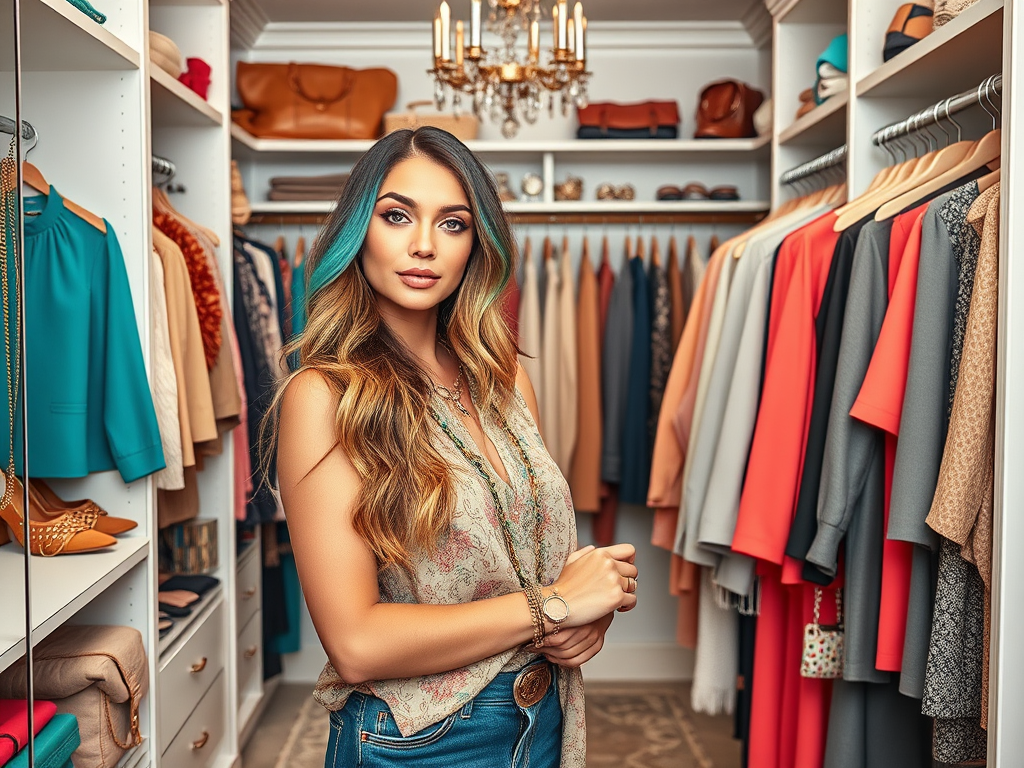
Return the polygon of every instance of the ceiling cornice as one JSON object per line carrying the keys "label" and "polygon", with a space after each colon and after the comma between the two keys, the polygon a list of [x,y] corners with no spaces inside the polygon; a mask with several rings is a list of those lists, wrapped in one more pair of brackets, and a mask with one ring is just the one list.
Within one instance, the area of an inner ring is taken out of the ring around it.
{"label": "ceiling cornice", "polygon": [[[259,34],[252,38],[252,18],[241,19],[244,26],[235,36],[235,10],[242,4],[253,4],[253,0],[232,0],[233,41],[237,37],[243,48],[260,52],[301,50],[305,53],[324,50],[423,50],[431,29],[430,22],[265,22]],[[588,29],[588,45],[593,50],[629,50],[672,51],[696,49],[751,48],[758,44],[743,21],[676,21],[632,22],[620,21],[592,22]],[[772,32],[769,19],[768,36]]]}
{"label": "ceiling cornice", "polygon": [[754,0],[743,16],[741,21],[756,48],[762,48],[768,46],[772,40],[773,20],[772,15],[762,0]]}
{"label": "ceiling cornice", "polygon": [[232,48],[248,50],[253,48],[264,30],[270,22],[269,18],[255,0],[230,0],[230,38]]}

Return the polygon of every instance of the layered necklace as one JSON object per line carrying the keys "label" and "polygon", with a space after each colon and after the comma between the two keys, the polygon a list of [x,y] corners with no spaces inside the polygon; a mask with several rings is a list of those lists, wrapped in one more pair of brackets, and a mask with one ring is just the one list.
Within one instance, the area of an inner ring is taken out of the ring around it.
{"label": "layered necklace", "polygon": [[[430,408],[430,415],[467,461],[473,466],[480,477],[485,481],[490,492],[511,562],[521,586],[525,589],[532,584],[543,586],[543,574],[542,543],[543,523],[536,471],[521,437],[515,433],[497,407],[492,404],[491,410],[498,424],[518,450],[519,455],[527,471],[535,520],[534,550],[536,573],[534,583],[526,574],[515,548],[512,526],[502,502],[498,487],[488,471],[483,458],[469,447],[456,433],[443,415],[434,408]],[[451,388],[433,384],[434,391],[441,399],[446,401],[460,413],[480,423],[465,407],[461,400],[464,371],[460,362],[458,375]],[[481,423],[481,432],[486,437]]]}

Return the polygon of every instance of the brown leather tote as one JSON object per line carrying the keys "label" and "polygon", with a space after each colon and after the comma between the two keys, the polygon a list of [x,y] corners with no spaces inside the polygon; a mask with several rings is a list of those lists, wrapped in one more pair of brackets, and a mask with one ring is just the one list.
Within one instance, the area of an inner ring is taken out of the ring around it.
{"label": "brown leather tote", "polygon": [[755,88],[735,80],[722,80],[707,85],[702,91],[697,112],[697,127],[694,138],[751,138],[756,136],[753,120],[754,113],[764,100],[764,94]]}
{"label": "brown leather tote", "polygon": [[358,70],[346,67],[294,63],[280,64],[239,62],[237,66],[236,87],[245,109],[232,111],[232,119],[249,133],[260,138],[358,140],[375,139],[382,135],[382,117],[394,104],[397,92],[397,77],[393,71],[383,68]]}

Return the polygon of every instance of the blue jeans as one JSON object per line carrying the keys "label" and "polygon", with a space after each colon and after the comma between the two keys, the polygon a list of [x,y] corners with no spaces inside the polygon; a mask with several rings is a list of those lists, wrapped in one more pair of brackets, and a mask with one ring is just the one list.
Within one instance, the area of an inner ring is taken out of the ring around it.
{"label": "blue jeans", "polygon": [[[472,700],[445,719],[409,736],[401,736],[387,704],[379,698],[358,692],[353,692],[342,709],[330,714],[331,731],[324,768],[389,768],[393,766],[425,768],[558,768],[561,756],[562,714],[557,688],[558,674],[556,665],[541,659],[518,672],[501,673]],[[539,665],[551,667],[551,683],[540,700],[529,706],[519,706],[513,694],[517,676]]]}

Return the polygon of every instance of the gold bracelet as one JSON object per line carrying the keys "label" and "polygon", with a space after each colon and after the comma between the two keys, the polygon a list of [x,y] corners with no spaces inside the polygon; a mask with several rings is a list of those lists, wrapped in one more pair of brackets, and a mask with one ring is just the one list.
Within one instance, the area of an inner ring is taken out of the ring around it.
{"label": "gold bracelet", "polygon": [[534,627],[534,635],[533,644],[535,648],[543,647],[545,634],[544,629],[544,619],[542,611],[543,595],[539,587],[531,584],[524,590],[527,594],[530,605],[532,619]]}

